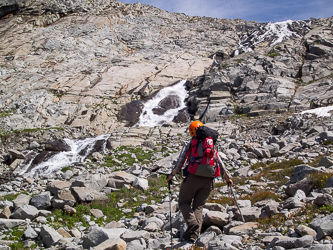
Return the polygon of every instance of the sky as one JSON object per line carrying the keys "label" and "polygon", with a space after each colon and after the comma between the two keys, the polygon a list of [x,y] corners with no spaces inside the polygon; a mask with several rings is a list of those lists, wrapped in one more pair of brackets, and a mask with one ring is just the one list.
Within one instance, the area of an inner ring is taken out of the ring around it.
{"label": "sky", "polygon": [[[238,18],[249,21],[266,22],[279,22],[289,20],[308,20],[311,18],[323,18],[333,16],[333,0],[140,0],[139,3],[150,5],[167,11],[171,13],[184,13],[191,16],[204,16],[209,17],[234,19]],[[135,3],[139,0],[117,0],[124,3]]]}

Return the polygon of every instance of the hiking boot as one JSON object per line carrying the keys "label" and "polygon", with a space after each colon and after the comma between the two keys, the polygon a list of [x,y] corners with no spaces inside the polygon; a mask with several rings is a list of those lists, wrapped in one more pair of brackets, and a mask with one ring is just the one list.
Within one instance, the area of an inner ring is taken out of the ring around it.
{"label": "hiking boot", "polygon": [[189,241],[192,243],[195,243],[198,238],[198,234],[199,233],[195,232],[191,234],[188,240]]}
{"label": "hiking boot", "polygon": [[192,234],[196,233],[196,231],[199,227],[199,225],[197,224],[193,225],[189,225],[187,229],[186,230],[183,235],[183,239],[188,240]]}

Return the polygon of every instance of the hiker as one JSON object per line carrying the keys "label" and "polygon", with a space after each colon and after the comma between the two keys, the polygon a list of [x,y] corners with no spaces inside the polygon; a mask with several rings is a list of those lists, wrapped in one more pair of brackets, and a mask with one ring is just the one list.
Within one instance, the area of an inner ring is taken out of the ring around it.
{"label": "hiker", "polygon": [[[186,176],[181,185],[179,193],[179,207],[188,227],[187,228],[183,235],[183,239],[195,242],[199,235],[202,225],[202,210],[210,194],[214,187],[214,178],[221,175],[229,185],[233,185],[232,181],[229,177],[224,167],[219,162],[217,165],[217,152],[214,148],[214,143],[212,137],[206,137],[203,141],[199,141],[197,133],[198,129],[203,130],[205,126],[199,121],[194,121],[189,125],[189,130],[192,140],[185,145],[176,165],[167,177],[167,182],[170,182],[175,174],[181,170],[189,160],[189,162],[184,172]],[[215,139],[217,140],[218,133]],[[205,129],[209,129],[206,126]]]}

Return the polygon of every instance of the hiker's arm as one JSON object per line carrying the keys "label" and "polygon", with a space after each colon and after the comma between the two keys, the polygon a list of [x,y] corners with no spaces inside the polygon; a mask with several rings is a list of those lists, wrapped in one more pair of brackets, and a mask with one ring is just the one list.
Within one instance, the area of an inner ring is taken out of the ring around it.
{"label": "hiker's arm", "polygon": [[221,175],[224,180],[225,180],[228,185],[230,184],[231,186],[233,185],[233,181],[230,179],[229,174],[226,168],[225,167],[225,166],[219,155],[218,155],[217,159],[221,169]]}
{"label": "hiker's arm", "polygon": [[188,159],[190,144],[191,146],[191,142],[190,142],[186,144],[188,145],[184,145],[185,148],[183,149],[181,154],[180,154],[176,164],[171,173],[168,175],[167,179],[168,183],[173,177],[174,176],[180,171],[186,161],[187,157]]}

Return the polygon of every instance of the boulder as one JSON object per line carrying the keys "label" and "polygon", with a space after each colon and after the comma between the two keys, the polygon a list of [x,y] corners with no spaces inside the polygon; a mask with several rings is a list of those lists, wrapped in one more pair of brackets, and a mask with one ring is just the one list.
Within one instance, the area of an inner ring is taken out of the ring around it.
{"label": "boulder", "polygon": [[51,208],[51,201],[49,193],[48,192],[43,194],[38,194],[31,197],[30,204],[40,210],[46,210],[50,208]]}
{"label": "boulder", "polygon": [[67,144],[65,140],[61,139],[57,140],[54,141],[50,142],[49,142],[45,144],[45,150],[50,151],[55,151],[59,152],[64,151],[71,151],[71,147]]}
{"label": "boulder", "polygon": [[148,181],[149,180],[141,178],[137,178],[133,181],[132,186],[137,188],[141,190],[147,190],[149,188]]}
{"label": "boulder", "polygon": [[251,233],[254,229],[258,227],[258,223],[254,222],[248,222],[241,225],[233,227],[229,230],[229,234],[232,235],[239,235],[237,236],[247,235],[251,234]]}
{"label": "boulder", "polygon": [[46,189],[48,191],[50,191],[52,195],[56,195],[58,191],[70,188],[71,187],[71,183],[67,181],[55,181],[48,183]]}
{"label": "boulder", "polygon": [[123,233],[120,237],[126,242],[131,242],[131,241],[143,238],[143,239],[147,240],[151,237],[150,236],[149,232],[142,230],[138,231],[130,231]]}
{"label": "boulder", "polygon": [[109,238],[107,234],[102,229],[98,228],[93,228],[90,232],[82,237],[83,242],[82,245],[84,249],[87,249],[91,247],[95,247],[108,240]]}
{"label": "boulder", "polygon": [[72,189],[74,194],[75,194],[76,199],[81,202],[90,202],[96,200],[105,200],[109,198],[103,193],[97,191],[93,189],[91,189],[84,187],[73,187]]}
{"label": "boulder", "polygon": [[16,219],[28,219],[32,220],[36,218],[38,216],[39,212],[37,208],[33,206],[29,205],[23,205],[21,206],[16,208],[13,212],[11,216],[11,218]]}
{"label": "boulder", "polygon": [[31,196],[25,194],[21,194],[17,196],[13,201],[13,203],[14,207],[18,207],[24,205],[29,205],[31,197]]}
{"label": "boulder", "polygon": [[208,211],[205,215],[203,219],[203,227],[209,227],[214,225],[222,229],[224,226],[228,224],[229,220],[229,215],[226,213],[215,211]]}
{"label": "boulder", "polygon": [[324,206],[328,206],[332,205],[333,201],[333,197],[331,195],[327,194],[322,194],[324,195],[320,195],[315,198],[314,203],[315,204],[319,206],[320,207]]}
{"label": "boulder", "polygon": [[84,173],[76,178],[72,183],[72,188],[75,187],[83,187],[94,190],[99,191],[101,191],[108,183],[108,179],[102,174],[94,174]]}
{"label": "boulder", "polygon": [[40,235],[45,247],[49,248],[50,247],[56,242],[61,239],[63,238],[57,231],[52,228],[45,225],[44,224],[41,228],[41,230]]}
{"label": "boulder", "polygon": [[19,219],[4,219],[0,218],[0,230],[6,229],[10,229],[20,226],[25,226],[27,225],[27,221]]}

